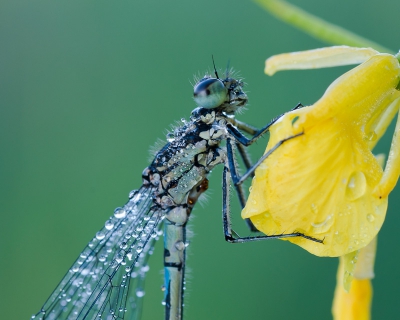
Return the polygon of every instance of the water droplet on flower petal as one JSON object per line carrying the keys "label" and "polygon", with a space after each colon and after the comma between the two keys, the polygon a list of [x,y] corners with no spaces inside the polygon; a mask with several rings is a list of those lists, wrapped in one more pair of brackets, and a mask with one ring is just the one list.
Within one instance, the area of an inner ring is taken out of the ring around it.
{"label": "water droplet on flower petal", "polygon": [[313,228],[313,233],[318,234],[324,233],[328,231],[333,224],[334,222],[333,215],[331,214],[332,215],[328,215],[324,221],[320,222],[311,223],[311,225]]}
{"label": "water droplet on flower petal", "polygon": [[359,171],[355,171],[349,177],[346,189],[346,194],[347,198],[351,200],[355,200],[359,198],[365,194],[366,189],[367,185],[366,178],[363,172]]}
{"label": "water droplet on flower petal", "polygon": [[377,138],[378,137],[375,131],[373,131],[369,132],[365,137],[364,136],[365,140],[370,141],[375,141]]}

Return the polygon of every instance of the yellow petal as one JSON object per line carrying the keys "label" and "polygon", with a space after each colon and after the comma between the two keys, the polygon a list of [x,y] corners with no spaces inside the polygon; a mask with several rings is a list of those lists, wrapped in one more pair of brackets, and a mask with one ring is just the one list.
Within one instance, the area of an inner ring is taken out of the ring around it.
{"label": "yellow petal", "polygon": [[370,48],[357,48],[345,46],[332,46],[334,47],[321,48],[312,50],[282,54],[273,56],[266,60],[265,74],[272,75],[278,71],[298,69],[307,69],[331,67],[362,63],[380,52]]}
{"label": "yellow petal", "polygon": [[[399,83],[400,77],[400,71],[399,62],[394,56],[386,54],[380,54],[374,56],[361,65],[344,74],[333,82],[328,88],[322,98],[313,105],[312,110],[307,116],[309,122],[334,116],[338,116],[349,125],[360,127],[367,125],[380,117],[391,103],[400,96],[399,91],[395,89]],[[301,125],[302,121],[298,121],[297,126]],[[304,117],[303,121],[307,121]]]}
{"label": "yellow petal", "polygon": [[343,256],[339,257],[340,261],[342,265],[342,275],[341,282],[336,283],[339,286],[343,286],[344,290],[349,293],[351,287],[351,283],[352,283],[354,277],[354,273],[357,263],[360,251],[361,251],[365,248],[359,250],[351,252]]}
{"label": "yellow petal", "polygon": [[[392,102],[381,116],[374,124],[372,124],[370,129],[372,133],[373,131],[372,138],[374,139],[370,139],[369,146],[371,150],[375,147],[376,144],[383,135],[393,119],[399,110],[400,106],[400,98],[397,98]],[[383,162],[382,165],[383,167]]]}
{"label": "yellow petal", "polygon": [[332,310],[334,320],[370,320],[370,315],[372,296],[372,287],[370,279],[354,279],[352,283],[350,291],[347,293],[342,286],[343,264],[343,260],[340,260],[337,276],[337,285],[335,290],[334,299]]}
{"label": "yellow petal", "polygon": [[374,266],[376,253],[377,241],[377,237],[375,237],[367,246],[359,250],[356,266],[354,269],[354,278],[359,279],[373,279],[375,275],[374,272]]}
{"label": "yellow petal", "polygon": [[378,197],[387,197],[389,193],[393,190],[398,180],[400,172],[400,117],[398,117],[396,126],[387,163],[386,165],[384,174],[380,182],[376,187],[373,194]]}
{"label": "yellow petal", "polygon": [[374,271],[373,271],[376,249],[376,238],[374,238],[367,246],[356,252],[353,252],[339,258],[339,266],[337,276],[337,281],[334,298],[332,312],[335,320],[365,320],[370,319],[370,313],[372,298],[372,287],[370,279],[374,278]]}
{"label": "yellow petal", "polygon": [[250,218],[257,228],[266,234],[277,234],[299,232],[324,241],[323,245],[300,237],[286,239],[319,256],[340,256],[364,247],[375,237],[384,220],[387,208],[387,198],[380,198],[372,193],[382,177],[382,170],[369,148],[371,133],[363,131],[371,126],[400,94],[395,88],[399,84],[400,67],[397,59],[392,56],[383,54],[374,56],[366,62],[337,79],[327,90],[323,97],[313,106],[296,110],[285,115],[271,127],[271,137],[267,147],[267,151],[281,140],[303,132],[302,136],[297,137],[286,142],[269,156],[257,170],[252,185],[252,190],[245,208],[242,213],[242,218]]}

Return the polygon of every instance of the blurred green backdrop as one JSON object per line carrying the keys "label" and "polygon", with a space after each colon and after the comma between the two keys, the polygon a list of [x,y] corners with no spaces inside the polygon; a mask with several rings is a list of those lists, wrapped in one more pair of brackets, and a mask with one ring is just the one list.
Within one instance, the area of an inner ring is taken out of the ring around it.
{"label": "blurred green backdrop", "polygon": [[[142,169],[148,164],[148,149],[159,137],[163,138],[170,124],[183,117],[188,118],[193,107],[191,82],[193,74],[200,74],[211,67],[211,53],[218,65],[223,68],[229,60],[245,79],[250,100],[249,110],[238,118],[260,127],[274,116],[292,107],[299,101],[309,105],[320,97],[329,83],[348,68],[282,73],[270,78],[263,74],[264,59],[273,54],[319,47],[326,45],[278,21],[250,1],[226,0],[183,1],[89,0],[52,1],[2,0],[0,4],[0,148],[1,264],[0,319],[27,319],[38,310],[82,249],[117,206],[125,203],[129,191],[140,186]],[[282,241],[232,245],[223,241],[221,217],[221,168],[212,172],[208,203],[195,209],[190,227],[194,233],[189,250],[185,319],[329,319],[338,259],[315,258],[298,247]],[[398,29],[400,6],[399,0],[339,0],[335,1],[295,0],[291,2],[317,15],[395,50],[400,48]],[[399,241],[399,187],[391,195],[387,220],[380,234],[377,258],[373,314],[375,319],[395,319],[398,314],[400,280],[396,272],[400,257],[393,252]],[[162,251],[160,242],[150,262],[143,319],[163,319],[162,296]],[[267,139],[252,148],[253,160],[261,155]],[[391,143],[388,135],[377,148],[379,152],[386,151]],[[240,213],[236,207],[233,224],[242,231]]]}

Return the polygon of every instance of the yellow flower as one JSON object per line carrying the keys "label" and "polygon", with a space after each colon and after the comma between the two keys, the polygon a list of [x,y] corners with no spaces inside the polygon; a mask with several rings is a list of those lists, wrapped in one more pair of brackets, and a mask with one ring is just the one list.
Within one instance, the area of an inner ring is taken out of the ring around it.
{"label": "yellow flower", "polygon": [[372,295],[372,287],[371,280],[374,276],[373,270],[376,248],[376,237],[365,247],[358,252],[350,254],[340,257],[337,278],[337,283],[335,291],[332,312],[335,320],[369,320],[371,307]]}
{"label": "yellow flower", "polygon": [[271,135],[266,152],[283,139],[302,133],[301,136],[288,140],[268,157],[256,171],[248,201],[242,213],[242,218],[249,218],[259,230],[267,234],[277,234],[297,232],[319,239],[324,239],[324,243],[320,244],[300,237],[286,239],[319,256],[341,256],[364,247],[376,236],[384,221],[387,208],[387,197],[396,184],[400,170],[400,123],[397,124],[389,156],[384,173],[371,151],[383,134],[400,107],[400,93],[398,89],[400,77],[400,68],[398,59],[392,55],[379,53],[371,49],[361,49],[341,46],[275,56],[267,60],[266,72],[271,74],[279,70],[324,67],[364,62],[335,80],[326,91],[322,98],[313,105],[287,113],[270,128]]}

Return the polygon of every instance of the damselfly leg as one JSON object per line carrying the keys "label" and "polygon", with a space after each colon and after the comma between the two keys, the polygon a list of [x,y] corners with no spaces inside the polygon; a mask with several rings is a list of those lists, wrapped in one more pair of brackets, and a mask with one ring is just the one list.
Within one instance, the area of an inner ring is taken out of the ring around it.
{"label": "damselfly leg", "polygon": [[[253,177],[255,170],[269,154],[264,155],[261,159],[260,158],[254,166],[247,152],[246,146],[250,145],[260,137],[267,133],[271,125],[275,123],[283,114],[276,117],[260,130],[248,124],[235,119],[231,119],[230,123],[234,125],[238,129],[242,130],[254,137],[251,139],[247,139],[239,130],[235,130],[233,137],[240,137],[241,140],[237,139],[235,145],[242,159],[247,171],[241,178],[238,178],[237,171],[237,166],[233,155],[232,146],[229,142],[227,153],[228,153],[228,167],[230,167],[235,189],[242,209],[245,207],[246,201],[245,194],[241,183],[249,177]],[[248,227],[252,232],[258,232],[258,230],[248,217],[245,220]],[[299,102],[291,111],[304,107]],[[279,146],[276,146],[275,150]],[[241,142],[245,141],[245,143]]]}
{"label": "damselfly leg", "polygon": [[238,130],[234,127],[228,127],[228,130],[232,135],[236,141],[233,141],[229,138],[227,138],[227,147],[226,151],[227,155],[227,159],[223,173],[223,223],[225,240],[232,243],[239,243],[262,240],[295,237],[301,237],[319,243],[323,243],[323,240],[317,239],[306,235],[302,233],[296,232],[285,234],[257,236],[241,237],[231,228],[229,197],[230,197],[229,189],[231,178],[233,182],[240,199],[243,194],[242,183],[249,177],[253,175],[257,167],[278,148],[284,143],[289,140],[304,134],[302,133],[285,138],[277,143],[257,161],[254,165],[249,168],[245,174],[241,177],[237,174],[237,164],[234,155],[233,146],[239,144],[250,145],[255,141],[263,134],[268,131],[269,127],[280,117],[278,117],[258,132],[252,139],[248,139]]}

